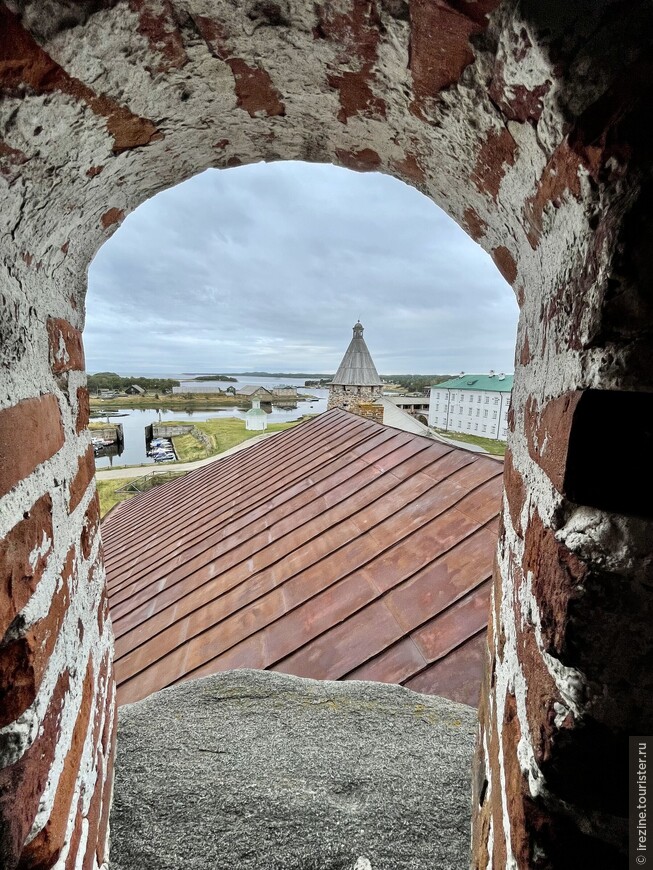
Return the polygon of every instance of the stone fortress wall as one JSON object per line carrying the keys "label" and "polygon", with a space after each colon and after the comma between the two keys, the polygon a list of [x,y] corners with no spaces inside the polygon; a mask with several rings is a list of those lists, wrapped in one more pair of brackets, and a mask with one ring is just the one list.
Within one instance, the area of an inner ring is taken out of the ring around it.
{"label": "stone fortress wall", "polygon": [[361,405],[368,405],[376,401],[382,394],[382,387],[378,387],[330,385],[327,409],[338,408],[349,411],[353,413],[359,413]]}

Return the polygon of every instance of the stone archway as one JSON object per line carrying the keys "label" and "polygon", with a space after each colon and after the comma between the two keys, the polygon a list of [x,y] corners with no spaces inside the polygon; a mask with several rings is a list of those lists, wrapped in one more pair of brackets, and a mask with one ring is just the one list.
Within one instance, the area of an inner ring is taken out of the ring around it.
{"label": "stone archway", "polygon": [[[82,342],[86,266],[126,213],[150,195],[207,167],[295,157],[393,173],[430,196],[487,249],[516,292],[521,307],[504,516],[495,580],[487,685],[478,744],[474,867],[614,866],[624,851],[625,809],[604,771],[624,776],[615,760],[628,733],[644,733],[651,721],[650,678],[644,663],[651,650],[650,535],[648,500],[631,496],[630,479],[643,477],[636,453],[650,447],[640,423],[651,403],[651,302],[647,295],[651,158],[643,127],[650,76],[651,10],[648,2],[531,0],[335,0],[319,4],[288,0],[210,3],[206,0],[101,0],[61,3],[8,0],[0,5],[0,183],[2,187],[2,373],[0,424],[3,585],[0,589],[0,690],[3,699],[0,738],[0,854],[7,867],[74,866],[77,854],[90,866],[104,863],[114,734],[111,658],[93,469],[85,428],[88,414]],[[630,421],[638,451],[596,449],[596,430],[621,416]]]}

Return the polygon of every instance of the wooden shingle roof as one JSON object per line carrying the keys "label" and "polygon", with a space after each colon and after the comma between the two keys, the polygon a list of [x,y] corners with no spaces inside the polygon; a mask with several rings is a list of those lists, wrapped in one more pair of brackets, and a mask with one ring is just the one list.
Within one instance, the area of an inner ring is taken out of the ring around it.
{"label": "wooden shingle roof", "polygon": [[331,382],[332,385],[348,386],[352,385],[363,386],[381,386],[382,382],[379,376],[363,336],[364,329],[360,321],[353,328],[353,336],[337,371]]}
{"label": "wooden shingle roof", "polygon": [[479,692],[491,575],[497,536],[503,469],[502,462],[378,424],[336,409],[118,505],[102,523],[112,620],[116,637],[115,667],[120,704],[138,700],[159,689],[190,678],[239,667],[270,669],[315,678],[380,680],[474,704]]}

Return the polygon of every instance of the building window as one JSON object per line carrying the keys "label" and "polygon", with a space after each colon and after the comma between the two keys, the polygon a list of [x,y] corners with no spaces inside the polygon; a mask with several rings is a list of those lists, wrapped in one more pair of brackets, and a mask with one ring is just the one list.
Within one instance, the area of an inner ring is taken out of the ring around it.
{"label": "building window", "polygon": [[497,411],[493,411],[493,419],[496,420],[498,415],[498,413]]}
{"label": "building window", "polygon": [[476,423],[474,429],[475,427],[475,431],[478,431],[478,423]]}
{"label": "building window", "polygon": [[487,418],[488,416],[488,409],[485,409],[484,412],[484,418]]}
{"label": "building window", "polygon": [[468,422],[467,425],[467,429],[470,430],[471,428],[471,422]]}
{"label": "building window", "polygon": [[471,407],[468,410],[468,416],[472,416],[473,410]]}
{"label": "building window", "polygon": [[461,406],[459,406],[459,414],[463,415],[463,407]]}
{"label": "building window", "polygon": [[480,415],[480,409],[477,409],[476,412],[476,416],[479,417]]}
{"label": "building window", "polygon": [[485,425],[483,425],[482,430],[484,433],[487,432],[487,426]]}
{"label": "building window", "polygon": [[485,404],[489,404],[489,396],[486,395],[485,398]]}
{"label": "building window", "polygon": [[480,403],[481,401],[481,397],[480,393],[477,397],[477,402]]}
{"label": "building window", "polygon": [[495,405],[499,403],[499,397],[497,396],[496,395],[493,399],[493,401]]}

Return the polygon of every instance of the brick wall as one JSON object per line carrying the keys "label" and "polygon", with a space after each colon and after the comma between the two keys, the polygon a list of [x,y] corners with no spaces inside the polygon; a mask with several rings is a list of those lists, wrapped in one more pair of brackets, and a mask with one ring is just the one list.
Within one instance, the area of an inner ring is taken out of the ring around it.
{"label": "brick wall", "polygon": [[[5,342],[2,353],[12,355],[12,385],[19,401],[0,409],[0,539],[0,760],[0,865],[4,867],[71,867],[103,863],[106,852],[115,710],[112,670],[112,637],[107,615],[99,531],[99,511],[94,482],[94,459],[87,432],[88,408],[79,317],[74,308],[53,294],[47,301],[58,316],[38,315],[34,304],[21,324],[30,342]],[[17,293],[12,313],[20,315],[25,310]],[[2,298],[9,303],[11,289],[7,287]]]}

